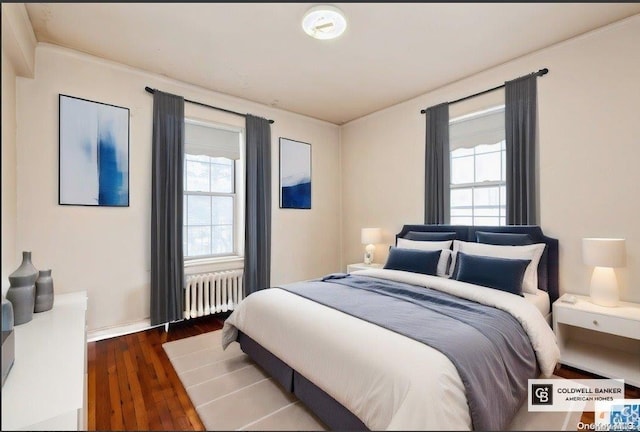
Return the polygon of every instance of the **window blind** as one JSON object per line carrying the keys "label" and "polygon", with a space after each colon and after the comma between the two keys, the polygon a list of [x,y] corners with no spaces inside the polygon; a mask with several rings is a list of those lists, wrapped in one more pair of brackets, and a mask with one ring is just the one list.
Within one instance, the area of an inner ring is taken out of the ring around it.
{"label": "window blind", "polygon": [[192,155],[205,155],[211,157],[221,157],[236,160],[240,159],[240,133],[232,131],[189,123],[185,123],[185,153]]}
{"label": "window blind", "polygon": [[455,120],[450,123],[449,138],[449,142],[450,150],[455,150],[461,148],[472,148],[478,145],[485,144],[494,144],[505,140],[505,117],[504,108],[497,111],[494,111],[477,115],[470,118]]}

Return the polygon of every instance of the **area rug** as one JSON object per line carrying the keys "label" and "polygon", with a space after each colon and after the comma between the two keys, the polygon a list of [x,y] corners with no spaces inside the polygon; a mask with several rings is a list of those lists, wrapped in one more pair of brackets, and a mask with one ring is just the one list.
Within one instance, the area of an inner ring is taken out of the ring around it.
{"label": "area rug", "polygon": [[[308,431],[329,429],[292,394],[284,390],[244,353],[236,342],[223,351],[221,345],[221,330],[215,331],[163,344],[163,347],[207,430],[285,430]],[[536,413],[529,412],[525,403],[516,416],[509,430],[556,430],[576,430],[581,417],[581,412]]]}

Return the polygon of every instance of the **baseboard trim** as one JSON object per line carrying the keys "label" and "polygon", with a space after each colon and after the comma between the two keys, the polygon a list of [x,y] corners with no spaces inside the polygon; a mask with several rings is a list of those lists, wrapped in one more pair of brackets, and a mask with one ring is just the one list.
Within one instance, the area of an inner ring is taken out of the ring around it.
{"label": "baseboard trim", "polygon": [[138,332],[150,329],[157,326],[151,326],[150,319],[145,319],[139,321],[111,327],[88,331],[87,336],[87,342],[93,342],[115,337]]}

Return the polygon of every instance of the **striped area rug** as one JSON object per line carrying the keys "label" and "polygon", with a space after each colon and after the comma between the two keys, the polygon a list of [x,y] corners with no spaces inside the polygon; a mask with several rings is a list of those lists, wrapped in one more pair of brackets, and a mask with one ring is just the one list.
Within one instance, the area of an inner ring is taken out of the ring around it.
{"label": "striped area rug", "polygon": [[221,345],[221,336],[222,332],[219,330],[163,344],[163,347],[207,430],[293,430],[300,431],[329,430],[326,426],[318,419],[292,394],[284,390],[245,354],[235,342],[223,352]]}
{"label": "striped area rug", "polygon": [[[293,430],[298,431],[329,430],[326,426],[316,417],[292,394],[284,390],[245,354],[235,342],[224,352],[221,346],[221,330],[207,333],[163,344],[163,347],[207,430]],[[565,413],[561,412],[538,413],[528,412],[526,402],[516,416],[509,430],[533,430],[537,431],[550,430],[576,430],[581,416],[580,412]]]}

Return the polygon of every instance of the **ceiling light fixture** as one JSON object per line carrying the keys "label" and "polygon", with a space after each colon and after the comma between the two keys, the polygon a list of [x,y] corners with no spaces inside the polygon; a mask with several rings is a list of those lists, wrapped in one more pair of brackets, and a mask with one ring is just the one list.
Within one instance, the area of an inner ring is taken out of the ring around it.
{"label": "ceiling light fixture", "polygon": [[302,22],[302,27],[307,34],[317,39],[325,40],[335,38],[341,35],[345,30],[347,26],[346,20],[342,12],[336,7],[328,5],[315,6],[308,10],[304,16]]}

